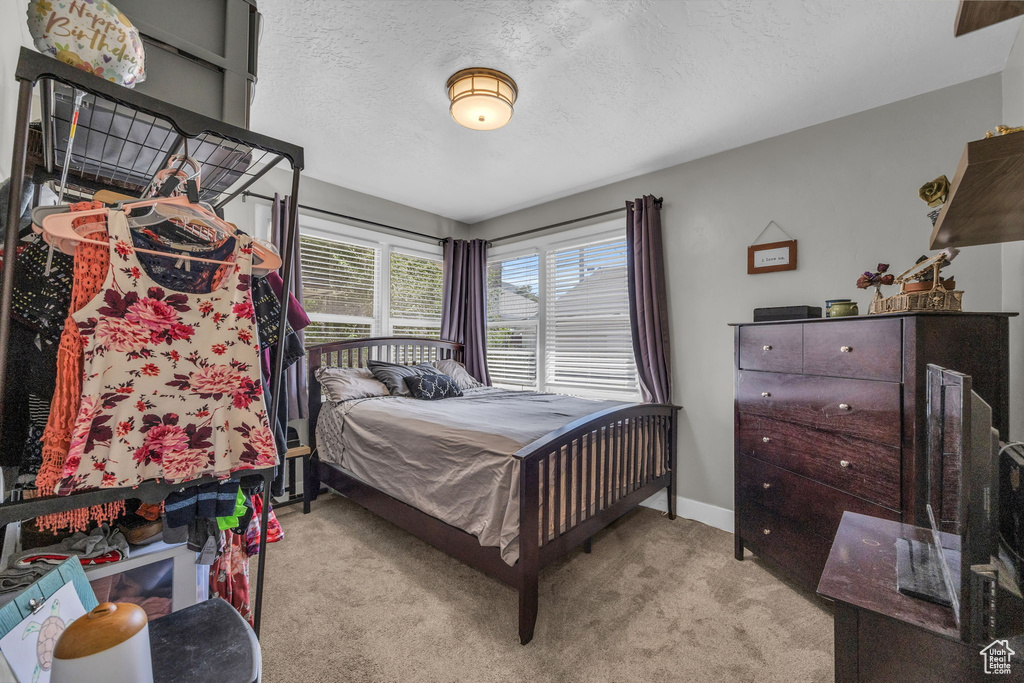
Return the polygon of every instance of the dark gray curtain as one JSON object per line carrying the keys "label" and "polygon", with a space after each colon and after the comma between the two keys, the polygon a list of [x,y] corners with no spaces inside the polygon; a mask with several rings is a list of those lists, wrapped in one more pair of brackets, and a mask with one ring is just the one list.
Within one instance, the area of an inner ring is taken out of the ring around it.
{"label": "dark gray curtain", "polygon": [[649,195],[627,203],[627,259],[631,330],[634,353],[644,401],[654,403],[671,403],[670,351],[666,286],[660,214],[661,201]]}
{"label": "dark gray curtain", "polygon": [[444,245],[444,274],[441,331],[441,339],[459,342],[465,344],[465,363],[467,371],[474,377],[486,385],[491,385],[486,358],[486,241],[480,239],[466,240],[448,239]]}
{"label": "dark gray curtain", "polygon": [[[292,364],[286,369],[282,381],[287,401],[289,419],[308,419],[308,405],[307,382],[304,362]],[[282,198],[275,192],[271,216],[271,241],[278,249],[280,254],[284,256],[284,237],[287,232],[284,228],[288,222],[290,206],[290,197]],[[299,303],[303,300],[302,273],[301,265],[300,242],[296,234],[293,252],[293,259],[290,276],[291,280],[291,293]],[[304,349],[304,331],[297,330],[296,334]]]}

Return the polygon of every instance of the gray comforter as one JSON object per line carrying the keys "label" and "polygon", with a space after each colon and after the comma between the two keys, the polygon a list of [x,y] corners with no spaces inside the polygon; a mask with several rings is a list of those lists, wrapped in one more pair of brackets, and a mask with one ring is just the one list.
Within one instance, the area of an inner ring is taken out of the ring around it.
{"label": "gray comforter", "polygon": [[364,482],[428,514],[476,536],[483,546],[499,546],[503,560],[512,566],[519,556],[519,462],[510,456],[524,446],[574,420],[623,403],[582,399],[561,395],[484,388],[465,391],[465,396],[432,402],[404,397],[379,397],[324,405],[316,428],[319,458],[337,465]]}

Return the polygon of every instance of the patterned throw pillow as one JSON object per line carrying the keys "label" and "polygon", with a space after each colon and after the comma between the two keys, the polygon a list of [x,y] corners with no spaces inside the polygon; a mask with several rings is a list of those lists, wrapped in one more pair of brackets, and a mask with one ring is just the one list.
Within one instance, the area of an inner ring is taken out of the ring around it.
{"label": "patterned throw pillow", "polygon": [[453,378],[442,374],[404,377],[404,380],[414,398],[425,400],[437,400],[452,397],[464,396],[462,392]]}
{"label": "patterned throw pillow", "polygon": [[387,386],[392,396],[409,396],[409,390],[402,379],[409,376],[437,374],[437,369],[431,365],[426,363],[413,366],[409,366],[374,360],[368,360],[367,365],[374,377]]}

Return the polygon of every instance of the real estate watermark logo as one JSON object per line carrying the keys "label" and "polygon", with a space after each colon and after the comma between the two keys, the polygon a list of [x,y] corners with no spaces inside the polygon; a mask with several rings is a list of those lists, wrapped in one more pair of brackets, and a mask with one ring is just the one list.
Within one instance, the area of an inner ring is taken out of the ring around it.
{"label": "real estate watermark logo", "polygon": [[980,651],[980,655],[984,658],[984,674],[1011,674],[1011,659],[1017,653],[1010,648],[1007,640],[996,640]]}

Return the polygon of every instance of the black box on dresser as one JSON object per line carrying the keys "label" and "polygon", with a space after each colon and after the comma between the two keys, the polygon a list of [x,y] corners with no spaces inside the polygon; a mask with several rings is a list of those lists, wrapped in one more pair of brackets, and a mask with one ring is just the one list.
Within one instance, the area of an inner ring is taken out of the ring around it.
{"label": "black box on dresser", "polygon": [[818,318],[822,317],[822,307],[802,306],[787,306],[777,307],[755,308],[753,312],[753,318],[754,322],[760,322],[792,320]]}
{"label": "black box on dresser", "polygon": [[745,547],[811,589],[816,588],[844,510],[926,527],[926,365],[932,363],[973,376],[975,390],[992,406],[994,425],[1007,439],[1009,394],[1008,379],[1008,318],[1012,313],[908,313],[734,325],[735,343],[735,556],[742,560]]}

